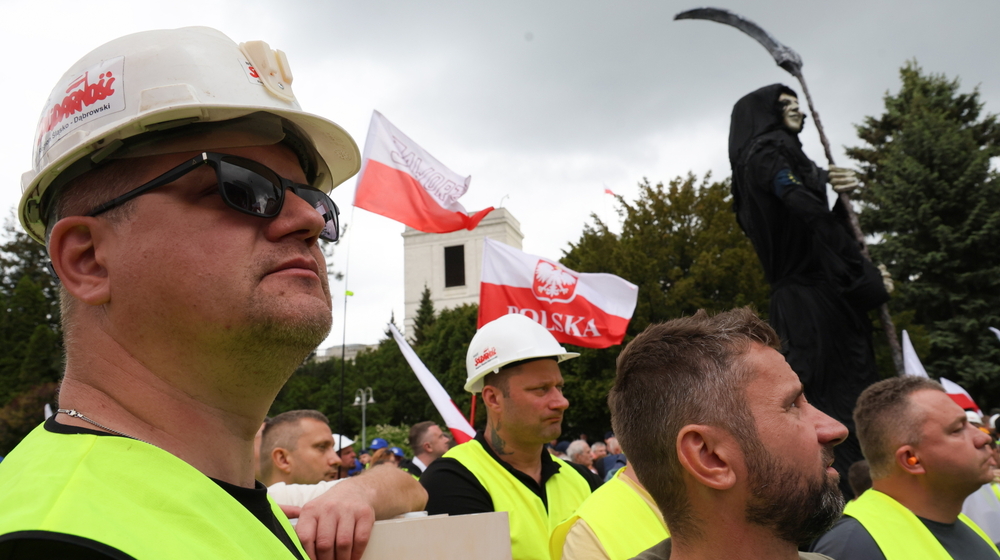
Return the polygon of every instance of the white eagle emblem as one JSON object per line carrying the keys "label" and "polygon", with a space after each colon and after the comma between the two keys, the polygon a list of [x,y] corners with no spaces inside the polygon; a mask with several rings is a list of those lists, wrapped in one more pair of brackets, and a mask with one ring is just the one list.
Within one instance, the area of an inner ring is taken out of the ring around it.
{"label": "white eagle emblem", "polygon": [[534,272],[533,283],[533,292],[536,298],[552,303],[557,302],[568,302],[574,299],[578,278],[564,268],[544,260],[539,260]]}

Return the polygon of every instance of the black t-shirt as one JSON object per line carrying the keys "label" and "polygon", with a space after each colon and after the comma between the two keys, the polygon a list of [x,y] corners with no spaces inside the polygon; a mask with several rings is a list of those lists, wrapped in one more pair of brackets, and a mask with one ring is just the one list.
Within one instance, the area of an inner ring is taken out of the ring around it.
{"label": "black t-shirt", "polygon": [[[845,515],[825,534],[812,544],[810,550],[841,560],[886,560],[885,556],[869,533],[858,520]],[[941,523],[919,517],[921,521],[940,543],[951,557],[958,560],[997,560],[998,556],[984,539],[962,521],[951,524]]]}
{"label": "black t-shirt", "polygon": [[[426,508],[429,515],[443,514],[458,515],[489,512],[495,511],[491,496],[471,471],[454,458],[443,457],[434,461],[420,477],[420,482],[428,492],[428,502]],[[553,460],[547,451],[542,451],[541,484],[537,483],[532,477],[516,469],[499,458],[485,440],[484,432],[478,432],[475,438],[482,446],[490,457],[510,473],[522,484],[540,498],[547,509],[546,482],[560,471],[560,465]],[[592,491],[601,485],[601,481],[584,466],[566,462],[586,479]]]}
{"label": "black t-shirt", "polygon": [[[78,560],[135,560],[133,557],[117,549],[96,541],[74,535],[47,531],[24,531],[0,536],[0,560],[28,560],[64,558]],[[288,548],[297,560],[304,560],[289,536],[275,516],[268,500],[266,487],[258,481],[253,489],[237,486],[215,479],[211,479],[235,499],[252,514]],[[53,415],[45,423],[45,428],[48,432],[63,434],[88,434],[111,437],[123,437],[118,435],[57,423]]]}

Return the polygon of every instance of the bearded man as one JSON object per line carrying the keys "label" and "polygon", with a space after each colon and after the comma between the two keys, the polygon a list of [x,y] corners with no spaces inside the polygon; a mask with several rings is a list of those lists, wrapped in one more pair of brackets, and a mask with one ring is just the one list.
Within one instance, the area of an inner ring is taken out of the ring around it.
{"label": "bearded man", "polygon": [[851,416],[859,393],[879,379],[875,362],[868,311],[887,301],[892,281],[861,254],[860,246],[851,233],[845,208],[839,200],[831,212],[825,193],[828,181],[836,192],[849,192],[859,186],[852,170],[832,167],[828,172],[817,167],[803,152],[798,135],[805,123],[794,91],[779,83],[756,90],[739,100],[733,109],[729,143],[734,211],[738,222],[754,246],[772,289],[768,320],[783,342],[781,351],[793,371],[798,374],[812,403],[848,427],[851,435],[837,450],[836,467],[841,474],[844,494],[852,492],[846,482],[848,466],[863,459]]}
{"label": "bearded man", "polygon": [[833,462],[833,448],[848,435],[845,427],[807,402],[801,382],[777,350],[779,340],[775,332],[746,307],[709,317],[703,310],[692,316],[650,326],[627,346],[618,359],[616,380],[609,396],[613,428],[638,478],[659,507],[671,536],[636,557],[642,560],[705,558],[765,558],[781,560],[827,558],[818,554],[798,553],[797,546],[825,532],[840,516],[844,504]]}

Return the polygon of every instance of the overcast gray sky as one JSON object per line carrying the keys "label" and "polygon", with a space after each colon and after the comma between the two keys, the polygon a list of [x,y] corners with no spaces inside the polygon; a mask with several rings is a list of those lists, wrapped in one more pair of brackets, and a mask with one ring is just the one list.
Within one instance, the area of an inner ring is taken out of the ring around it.
{"label": "overcast gray sky", "polygon": [[[325,116],[345,127],[362,148],[373,108],[453,170],[473,178],[463,204],[469,211],[503,203],[522,223],[525,251],[557,259],[578,236],[592,211],[615,223],[612,199],[603,193],[605,186],[631,200],[642,177],[658,183],[691,172],[723,178],[730,174],[726,152],[730,110],[739,97],[759,87],[779,81],[799,89],[793,78],[778,67],[763,48],[733,28],[706,21],[671,21],[676,12],[706,5],[684,1],[382,1],[347,2],[291,0],[269,1],[72,2],[0,0],[0,38],[7,84],[0,96],[5,122],[0,153],[0,207],[7,216],[20,197],[20,174],[28,169],[35,126],[49,92],[66,69],[89,50],[115,37],[148,29],[203,25],[218,28],[237,42],[260,39],[286,52],[295,76],[295,90],[304,109]],[[960,78],[965,91],[978,85],[989,112],[1000,112],[1000,76],[998,72],[1000,1],[739,1],[706,4],[726,8],[757,22],[803,57],[805,75],[840,164],[848,163],[842,146],[858,144],[852,125],[881,112],[883,94],[899,89],[898,68],[913,58],[927,71]],[[403,308],[402,225],[359,209],[351,213],[354,178],[333,192],[352,230],[337,249],[334,266],[343,271],[350,245],[349,287],[356,293],[348,305],[347,342],[376,343],[392,311],[401,322]],[[334,283],[334,328],[324,347],[341,342],[344,283]],[[816,133],[810,122],[802,135],[808,155],[825,166]]]}

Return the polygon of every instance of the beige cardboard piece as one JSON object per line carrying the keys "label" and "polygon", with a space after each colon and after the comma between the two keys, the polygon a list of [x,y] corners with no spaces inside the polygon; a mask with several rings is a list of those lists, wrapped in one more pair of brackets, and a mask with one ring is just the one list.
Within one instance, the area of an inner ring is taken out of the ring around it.
{"label": "beige cardboard piece", "polygon": [[442,515],[386,520],[376,522],[362,560],[512,560],[509,525],[507,512],[492,512],[488,513],[454,516]]}

